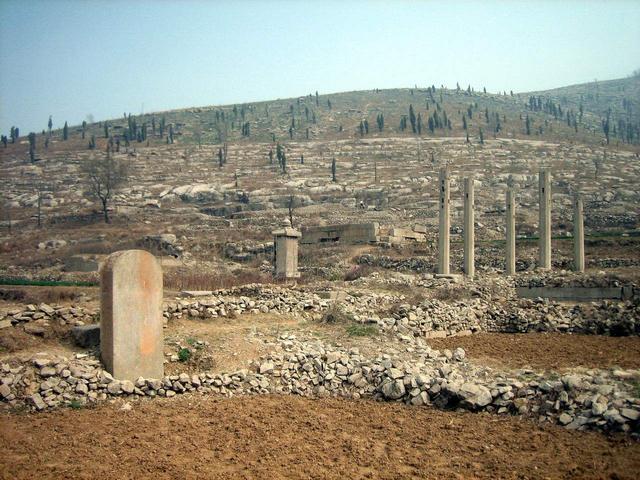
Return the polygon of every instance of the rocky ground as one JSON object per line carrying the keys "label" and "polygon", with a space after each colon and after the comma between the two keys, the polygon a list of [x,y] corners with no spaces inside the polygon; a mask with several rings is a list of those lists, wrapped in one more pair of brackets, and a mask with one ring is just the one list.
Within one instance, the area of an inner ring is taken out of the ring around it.
{"label": "rocky ground", "polygon": [[[401,136],[354,138],[343,136],[286,141],[287,173],[267,159],[271,144],[250,138],[229,145],[228,162],[220,168],[215,158],[220,145],[136,143],[114,155],[129,166],[131,175],[112,200],[112,224],[103,224],[94,199],[88,198],[80,164],[103,152],[54,141],[35,164],[26,164],[18,144],[0,152],[1,215],[0,220],[0,474],[1,478],[129,476],[240,478],[274,477],[423,478],[459,477],[498,478],[598,477],[629,478],[636,476],[640,427],[640,325],[639,165],[634,147],[612,144],[605,151],[594,143],[556,143],[548,139],[489,138],[481,145],[461,137],[420,138]],[[98,265],[110,252],[139,247],[158,255],[164,272],[165,378],[118,381],[102,370],[94,329],[99,321]],[[426,226],[426,242],[398,245],[301,245],[300,280],[295,286],[272,281],[273,231],[290,214],[296,227],[353,222],[379,222],[383,228]],[[476,181],[476,279],[436,278],[437,169],[446,164],[452,169],[452,271],[462,270],[462,177],[472,174]],[[549,166],[553,181],[553,273],[537,273],[537,171]],[[626,287],[626,299],[573,302],[517,298],[516,287]],[[517,277],[504,278],[504,198],[507,187],[517,188]],[[586,274],[572,274],[571,198],[578,189],[585,195]],[[331,179],[331,159],[337,163],[336,182]]]}
{"label": "rocky ground", "polygon": [[[210,292],[189,292],[165,302],[167,376],[161,379],[138,379],[134,382],[115,380],[102,368],[93,345],[75,330],[85,330],[96,318],[90,300],[84,308],[29,304],[24,311],[8,311],[0,333],[8,344],[16,331],[45,339],[56,336],[55,327],[76,333],[76,342],[88,348],[60,355],[18,349],[3,357],[0,393],[7,407],[41,410],[64,406],[82,407],[115,398],[169,397],[190,392],[219,396],[290,394],[312,397],[368,398],[443,409],[459,409],[528,417],[538,422],[558,424],[568,429],[623,433],[636,438],[640,432],[640,365],[633,360],[638,349],[639,299],[570,305],[542,300],[516,299],[513,279],[485,278],[471,282],[420,275],[398,277],[396,281],[416,287],[411,296],[397,292],[376,292],[372,287],[381,283],[380,273],[374,272],[333,290],[318,285],[289,288],[256,284]],[[514,338],[511,332],[536,333],[528,340],[517,340],[530,349],[544,347],[546,361],[522,361],[523,348],[508,346],[508,340],[497,341],[502,364],[485,360],[492,343],[484,338]],[[558,283],[557,275],[530,277],[528,283]],[[573,348],[573,362],[563,361],[563,351],[564,342]],[[582,284],[603,283],[603,278],[582,276]],[[577,282],[576,276],[567,275],[567,283]],[[420,292],[431,292],[431,298],[420,297]],[[613,353],[601,353],[612,345]],[[443,293],[457,298],[445,300]],[[617,340],[607,335],[626,336]]]}

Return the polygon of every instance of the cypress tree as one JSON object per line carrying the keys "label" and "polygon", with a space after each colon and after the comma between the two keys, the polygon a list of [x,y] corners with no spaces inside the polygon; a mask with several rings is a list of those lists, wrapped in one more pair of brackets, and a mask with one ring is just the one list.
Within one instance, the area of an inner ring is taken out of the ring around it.
{"label": "cypress tree", "polygon": [[33,164],[35,161],[36,139],[36,133],[32,132],[28,134],[29,148],[29,154],[30,160]]}
{"label": "cypress tree", "polygon": [[66,121],[65,122],[63,128],[63,139],[65,142],[68,138],[68,125]]}
{"label": "cypress tree", "polygon": [[410,103],[409,112],[409,118],[411,125],[412,131],[414,134],[417,133],[416,117],[414,111],[413,107]]}

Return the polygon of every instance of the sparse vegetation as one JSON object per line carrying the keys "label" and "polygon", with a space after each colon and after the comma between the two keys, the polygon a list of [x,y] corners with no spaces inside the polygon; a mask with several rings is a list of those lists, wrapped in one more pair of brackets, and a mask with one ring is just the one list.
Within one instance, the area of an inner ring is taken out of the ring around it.
{"label": "sparse vegetation", "polygon": [[371,325],[355,324],[351,324],[346,327],[346,331],[348,335],[353,337],[372,336],[377,335],[378,331],[377,327]]}
{"label": "sparse vegetation", "polygon": [[187,362],[191,359],[192,355],[191,349],[187,348],[182,348],[178,350],[178,358],[180,362]]}
{"label": "sparse vegetation", "polygon": [[322,317],[321,322],[325,323],[334,324],[343,324],[350,323],[354,322],[353,316],[349,313],[344,310],[339,304],[334,303],[325,311]]}

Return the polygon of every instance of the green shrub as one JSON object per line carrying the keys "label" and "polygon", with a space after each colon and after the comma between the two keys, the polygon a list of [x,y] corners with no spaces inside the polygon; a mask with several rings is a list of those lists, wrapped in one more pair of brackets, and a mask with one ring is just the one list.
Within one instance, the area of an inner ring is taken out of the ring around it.
{"label": "green shrub", "polygon": [[188,362],[192,355],[191,351],[187,348],[181,348],[178,352],[178,358],[180,362]]}
{"label": "green shrub", "polygon": [[346,331],[349,336],[371,336],[375,335],[379,332],[376,326],[370,325],[355,324],[351,324],[346,327]]}

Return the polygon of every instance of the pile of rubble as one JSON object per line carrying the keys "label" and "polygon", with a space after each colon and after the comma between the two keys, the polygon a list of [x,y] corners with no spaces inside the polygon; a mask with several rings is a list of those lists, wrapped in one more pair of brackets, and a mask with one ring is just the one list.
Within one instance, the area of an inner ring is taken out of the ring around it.
{"label": "pile of rubble", "polygon": [[[472,298],[450,301],[428,299],[413,305],[406,303],[406,297],[398,294],[363,292],[357,289],[338,292],[333,296],[305,288],[286,288],[270,285],[254,284],[209,292],[191,292],[205,295],[194,298],[178,298],[173,302],[164,303],[163,312],[165,321],[187,317],[200,318],[236,317],[245,314],[295,314],[318,320],[330,306],[337,306],[358,323],[377,323],[381,330],[411,337],[425,337],[429,338],[471,334],[479,331],[512,333],[545,332],[577,333],[621,336],[640,335],[640,297],[620,302],[604,301],[579,304],[572,307],[542,299],[519,299],[515,297],[511,279],[501,279],[499,285],[502,296],[500,302],[495,301],[495,285],[476,283],[470,293]],[[0,329],[15,326],[22,326],[28,333],[42,335],[51,324],[77,326],[94,323],[98,320],[98,312],[76,305],[70,307],[42,305],[27,305],[25,309],[10,310],[0,320]],[[448,279],[435,279],[427,274],[410,283],[429,288],[437,288],[449,283]]]}
{"label": "pile of rubble", "polygon": [[198,318],[234,317],[247,313],[275,313],[279,314],[311,312],[317,313],[328,307],[329,302],[312,293],[307,293],[292,289],[255,284],[229,289],[223,289],[212,292],[200,292],[208,294],[195,300],[179,299],[175,302],[168,303],[164,309],[164,318],[181,318],[187,316]]}
{"label": "pile of rubble", "polygon": [[431,348],[418,339],[411,348],[413,359],[399,359],[392,348],[374,358],[367,358],[354,348],[329,347],[320,341],[300,341],[293,335],[281,335],[273,352],[252,364],[250,368],[228,373],[178,374],[158,379],[116,380],[101,368],[99,361],[92,357],[70,360],[63,358],[35,356],[29,363],[18,365],[2,364],[0,382],[0,398],[13,407],[26,406],[36,410],[65,405],[80,405],[116,397],[167,397],[190,392],[231,396],[251,394],[293,394],[313,397],[332,396],[397,401],[416,406],[433,405],[439,408],[460,408],[475,411],[527,415],[539,420],[559,423],[569,429],[619,431],[640,435],[640,400],[626,382],[640,379],[640,370],[587,371],[583,373],[550,378],[526,370],[510,373],[497,372],[485,367],[479,367],[467,362],[464,349],[438,351]]}
{"label": "pile of rubble", "polygon": [[97,317],[96,312],[80,306],[73,305],[69,307],[57,306],[52,306],[42,303],[38,306],[31,304],[27,305],[25,309],[14,309],[10,310],[0,317],[0,329],[21,325],[27,333],[38,335],[43,335],[53,322],[61,326],[69,325],[73,327],[95,322]]}
{"label": "pile of rubble", "polygon": [[621,336],[640,335],[640,298],[624,302],[604,301],[570,307],[540,299],[533,300],[523,299],[499,303],[481,298],[445,302],[437,300],[426,300],[417,305],[401,304],[390,316],[376,320],[382,331],[392,331],[407,336],[434,338],[472,334],[480,331],[502,333],[552,332]]}
{"label": "pile of rubble", "polygon": [[254,259],[256,256],[265,254],[272,255],[274,251],[274,243],[237,242],[224,244],[223,253],[225,257],[238,262],[246,262]]}

